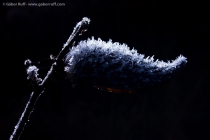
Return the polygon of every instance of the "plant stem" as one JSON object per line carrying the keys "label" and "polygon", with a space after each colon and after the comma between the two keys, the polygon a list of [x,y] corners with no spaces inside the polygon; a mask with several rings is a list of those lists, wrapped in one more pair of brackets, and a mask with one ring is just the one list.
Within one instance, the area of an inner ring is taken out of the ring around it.
{"label": "plant stem", "polygon": [[72,47],[73,46],[75,42],[77,37],[87,30],[88,24],[89,26],[90,19],[89,19],[85,17],[75,26],[73,31],[66,43],[64,45],[62,49],[59,53],[56,58],[53,59],[54,62],[53,63],[51,67],[41,84],[36,83],[34,86],[34,90],[31,94],[31,95],[19,120],[13,131],[12,135],[11,135],[9,140],[19,140],[20,137],[24,129],[24,128],[29,120],[32,112],[33,112],[34,108],[34,107],[40,96],[44,91],[46,84],[48,84],[48,82],[52,77],[53,74],[59,69],[61,69],[63,62],[62,60],[65,56],[70,47]]}

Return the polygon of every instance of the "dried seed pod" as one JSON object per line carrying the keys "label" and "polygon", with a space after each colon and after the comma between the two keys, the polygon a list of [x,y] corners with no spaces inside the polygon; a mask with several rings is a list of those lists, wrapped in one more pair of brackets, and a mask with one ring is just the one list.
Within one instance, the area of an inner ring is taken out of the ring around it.
{"label": "dried seed pod", "polygon": [[137,51],[133,49],[131,50],[126,44],[112,43],[112,41],[105,42],[100,39],[96,40],[93,38],[86,41],[82,41],[78,43],[78,45],[73,47],[67,54],[64,62],[66,63],[65,71],[67,72],[67,78],[71,80],[72,84],[83,84],[99,88],[106,89],[111,89],[107,91],[120,91],[116,89],[128,90],[132,91],[141,89],[152,86],[158,85],[172,78],[175,73],[185,66],[187,62],[186,58],[181,55],[171,62],[165,62],[157,60],[155,62],[153,56],[145,58],[144,55],[137,53]]}

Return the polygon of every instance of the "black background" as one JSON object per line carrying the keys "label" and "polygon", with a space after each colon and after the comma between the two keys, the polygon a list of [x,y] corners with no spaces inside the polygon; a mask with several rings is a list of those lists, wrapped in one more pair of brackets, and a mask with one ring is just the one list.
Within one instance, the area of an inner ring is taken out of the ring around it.
{"label": "black background", "polygon": [[[56,7],[47,6],[43,7],[15,6],[2,6],[3,2],[1,2],[0,25],[1,49],[1,74],[0,113],[0,140],[8,139],[23,110],[32,90],[26,79],[26,75],[23,63],[26,58],[36,61],[48,58],[50,54],[56,55],[60,50],[68,38],[77,22],[86,16],[90,18],[91,22],[88,31],[79,39],[83,40],[93,36],[97,39],[98,37],[107,42],[110,38],[114,42],[126,43],[132,48],[137,49],[139,53],[149,56],[155,55],[155,59],[159,59],[165,61],[174,59],[181,54],[187,57],[188,62],[185,68],[182,72],[167,83],[157,88],[133,94],[126,94],[110,93],[90,88],[72,88],[70,83],[61,79],[53,81],[50,86],[40,98],[36,106],[33,114],[21,137],[21,140],[38,140],[42,139],[57,140],[79,140],[83,139],[100,140],[178,140],[209,139],[209,125],[208,121],[210,117],[209,102],[210,97],[209,92],[209,50],[209,34],[208,25],[209,16],[208,12],[209,6],[201,1],[165,1],[145,0],[141,1],[123,0],[114,1],[110,0],[90,0],[60,1],[56,0],[56,2],[64,2],[66,6]],[[40,76],[43,77],[49,69],[40,69]],[[54,2],[54,0],[50,1],[31,0],[22,2]]]}

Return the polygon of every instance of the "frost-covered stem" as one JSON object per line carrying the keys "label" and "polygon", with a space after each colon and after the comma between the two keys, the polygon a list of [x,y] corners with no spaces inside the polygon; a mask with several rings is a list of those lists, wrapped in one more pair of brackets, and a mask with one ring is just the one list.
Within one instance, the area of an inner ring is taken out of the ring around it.
{"label": "frost-covered stem", "polygon": [[18,122],[11,136],[10,135],[10,140],[18,140],[22,133],[24,129],[27,122],[28,121],[29,121],[31,113],[33,112],[34,108],[34,107],[36,103],[39,98],[39,97],[43,91],[41,92],[35,91],[33,92],[32,92],[30,97],[22,114],[21,117],[20,117]]}
{"label": "frost-covered stem", "polygon": [[77,24],[72,33],[65,44],[64,45],[62,49],[55,59],[56,59],[57,63],[58,62],[62,61],[63,58],[69,50],[69,48],[73,46],[75,42],[75,40],[79,35],[83,35],[81,34],[86,31],[88,26],[90,22],[90,21],[91,20],[86,17],[85,17],[82,19],[83,20],[78,23]]}
{"label": "frost-covered stem", "polygon": [[[38,84],[39,81],[35,81],[38,83],[35,83],[34,87],[34,91],[32,92],[30,97],[20,118],[16,126],[15,127],[13,132],[9,140],[19,140],[20,137],[26,125],[30,118],[30,116],[34,109],[34,107],[40,96],[44,91],[45,87],[48,82],[52,77],[52,76],[56,70],[61,69],[60,67],[62,66],[62,60],[63,58],[66,54],[69,49],[69,48],[73,46],[75,41],[76,41],[76,38],[84,32],[85,32],[89,24],[90,21],[91,20],[85,17],[75,26],[75,27],[72,33],[60,52],[57,56],[57,57],[53,59],[54,61],[54,62],[51,67],[41,84]],[[36,77],[39,74],[35,75]],[[37,79],[38,80],[39,80],[38,76]]]}

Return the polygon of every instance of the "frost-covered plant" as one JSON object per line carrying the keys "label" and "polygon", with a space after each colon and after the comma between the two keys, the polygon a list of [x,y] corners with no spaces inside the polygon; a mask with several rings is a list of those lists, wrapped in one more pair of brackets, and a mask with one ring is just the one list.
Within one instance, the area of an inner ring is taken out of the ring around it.
{"label": "frost-covered plant", "polygon": [[66,65],[65,70],[67,72],[67,76],[72,82],[74,84],[81,83],[79,84],[91,85],[116,88],[123,88],[129,90],[137,89],[141,89],[150,86],[154,86],[164,82],[169,79],[186,64],[187,61],[185,57],[181,55],[171,62],[165,62],[157,60],[155,62],[153,56],[145,58],[143,54],[140,54],[134,49],[131,50],[126,44],[114,43],[110,40],[107,42],[101,40],[100,37],[97,41],[93,38],[86,41],[82,41],[76,46],[71,49],[66,56],[65,61]]}
{"label": "frost-covered plant", "polygon": [[[120,88],[127,90],[135,90],[142,89],[146,87],[157,85],[169,79],[186,64],[187,61],[185,57],[181,55],[171,62],[155,61],[153,57],[149,57],[145,58],[144,55],[140,54],[134,49],[131,50],[126,44],[112,43],[112,41],[105,42],[100,39],[96,40],[94,38],[79,42],[78,45],[74,46],[77,37],[84,32],[89,24],[90,20],[85,17],[77,24],[69,38],[59,53],[56,57],[51,57],[52,63],[51,67],[47,74],[43,80],[38,77],[38,69],[36,66],[32,65],[30,60],[26,60],[24,64],[28,66],[27,71],[28,77],[26,78],[33,82],[34,91],[32,92],[27,104],[11,136],[10,135],[10,140],[18,140],[25,126],[28,121],[36,103],[40,96],[44,91],[46,85],[49,84],[49,80],[53,78],[54,73],[64,69],[66,73],[68,78],[71,80],[72,84],[83,84],[96,87],[111,87],[112,89],[108,91],[114,91],[119,92],[113,89]],[[64,67],[63,62],[66,66]]]}
{"label": "frost-covered plant", "polygon": [[32,65],[31,61],[28,59],[23,63],[28,67],[26,71],[28,75],[27,79],[33,82],[33,87],[34,91],[32,92],[30,97],[28,101],[22,114],[21,115],[17,124],[14,128],[12,135],[10,136],[10,140],[19,140],[20,137],[23,131],[25,126],[29,120],[32,112],[33,112],[34,108],[35,105],[40,96],[44,91],[45,87],[53,76],[56,71],[59,71],[63,65],[61,64],[63,63],[62,60],[69,48],[73,46],[74,42],[75,42],[77,37],[87,30],[88,24],[89,26],[90,19],[89,19],[85,17],[79,22],[78,22],[69,38],[59,53],[56,57],[51,57],[52,63],[51,67],[43,80],[42,79],[38,77],[38,70],[39,70],[36,66]]}

